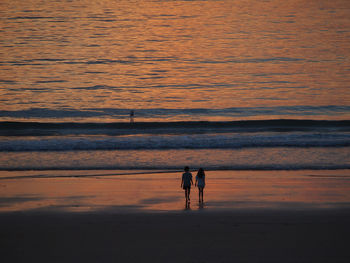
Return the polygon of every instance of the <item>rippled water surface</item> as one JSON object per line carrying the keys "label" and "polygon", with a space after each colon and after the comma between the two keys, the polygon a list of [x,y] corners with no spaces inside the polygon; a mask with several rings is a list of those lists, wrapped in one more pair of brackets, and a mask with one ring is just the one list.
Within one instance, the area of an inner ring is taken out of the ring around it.
{"label": "rippled water surface", "polygon": [[350,4],[349,0],[247,1],[91,1],[19,1],[1,0],[0,8],[0,120],[73,121],[95,121],[102,122],[127,120],[129,110],[134,108],[137,120],[155,121],[164,120],[224,120],[286,118],[329,119],[349,119],[350,48]]}

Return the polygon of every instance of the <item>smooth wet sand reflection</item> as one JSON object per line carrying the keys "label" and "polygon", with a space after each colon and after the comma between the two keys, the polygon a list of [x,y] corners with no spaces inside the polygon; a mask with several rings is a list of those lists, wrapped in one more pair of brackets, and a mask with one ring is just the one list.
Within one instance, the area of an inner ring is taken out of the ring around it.
{"label": "smooth wet sand reflection", "polygon": [[[207,183],[204,193],[204,204],[198,204],[198,190],[194,186],[191,191],[191,202],[189,206],[186,205],[183,191],[180,187],[181,179],[181,173],[164,173],[124,175],[113,175],[113,171],[101,171],[95,172],[91,171],[87,172],[88,177],[46,178],[8,179],[0,179],[1,192],[0,197],[0,211],[54,210],[83,211],[114,211],[118,212],[143,211],[194,211],[198,210],[207,211],[241,209],[274,208],[296,209],[315,208],[349,207],[350,202],[350,178],[346,171],[339,170],[335,171],[207,171]],[[78,174],[82,175],[85,171],[56,171],[54,172],[42,172],[49,176],[57,175]],[[2,172],[0,178],[11,175],[29,174],[24,172]]]}

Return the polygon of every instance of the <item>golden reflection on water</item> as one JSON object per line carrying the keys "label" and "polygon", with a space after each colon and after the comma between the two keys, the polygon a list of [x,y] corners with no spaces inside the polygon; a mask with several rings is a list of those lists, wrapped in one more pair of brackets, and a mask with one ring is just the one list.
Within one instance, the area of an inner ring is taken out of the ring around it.
{"label": "golden reflection on water", "polygon": [[275,1],[190,1],[186,2],[170,1],[163,2],[145,1],[83,1],[67,4],[52,2],[42,5],[40,1],[21,2],[21,7],[11,1],[5,1],[0,7],[0,11],[13,19],[3,25],[1,53],[0,78],[15,82],[15,90],[0,89],[0,94],[4,102],[0,106],[0,110],[16,110],[34,107],[48,108],[67,107],[75,109],[102,108],[218,108],[299,105],[347,105],[350,97],[347,85],[349,81],[350,51],[348,43],[350,22],[348,15],[349,1],[312,1],[287,2]]}

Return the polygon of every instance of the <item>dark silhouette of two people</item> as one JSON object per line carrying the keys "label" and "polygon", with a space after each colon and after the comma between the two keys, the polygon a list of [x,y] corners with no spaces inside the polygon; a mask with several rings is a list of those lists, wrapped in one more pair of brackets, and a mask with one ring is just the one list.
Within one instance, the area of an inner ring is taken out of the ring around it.
{"label": "dark silhouette of two people", "polygon": [[[193,184],[192,174],[188,166],[184,167],[184,172],[182,176],[181,186],[185,191],[186,207],[190,202],[190,195],[191,187]],[[203,168],[199,168],[198,172],[197,172],[195,184],[198,188],[199,196],[199,203],[203,204],[204,200],[203,198],[203,194],[205,186],[205,173]]]}

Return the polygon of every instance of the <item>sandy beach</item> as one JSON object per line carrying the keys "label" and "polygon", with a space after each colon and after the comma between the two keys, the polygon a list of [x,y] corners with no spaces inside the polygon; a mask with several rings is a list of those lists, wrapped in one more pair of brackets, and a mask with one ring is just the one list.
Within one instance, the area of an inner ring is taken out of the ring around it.
{"label": "sandy beach", "polygon": [[180,188],[179,172],[148,173],[129,171],[81,171],[1,172],[0,240],[2,258],[7,262],[347,262],[349,257],[348,245],[350,240],[349,178],[346,171],[331,171],[209,171],[204,206],[197,203],[197,190],[193,188],[191,206],[186,209],[183,192]]}
{"label": "sandy beach", "polygon": [[294,212],[272,210],[261,212],[254,211],[215,213],[181,213],[159,214],[148,213],[122,214],[89,213],[85,214],[59,213],[38,213],[32,214],[20,213],[1,215],[1,242],[2,258],[7,262],[348,262],[349,256],[348,244],[350,240],[349,211],[334,210],[330,211]]}

